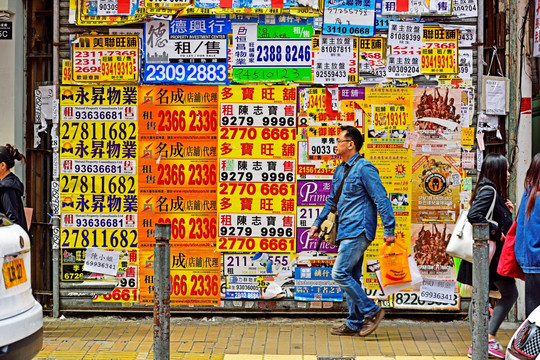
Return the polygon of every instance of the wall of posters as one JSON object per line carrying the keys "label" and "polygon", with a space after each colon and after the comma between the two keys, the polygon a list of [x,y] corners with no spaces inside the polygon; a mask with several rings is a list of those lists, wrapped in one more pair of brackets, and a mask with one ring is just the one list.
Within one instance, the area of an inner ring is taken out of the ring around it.
{"label": "wall of posters", "polygon": [[[357,127],[365,136],[361,154],[376,166],[396,216],[396,236],[405,240],[425,282],[391,296],[383,295],[375,275],[383,228],[379,223],[375,240],[368,250],[362,282],[368,294],[383,307],[418,310],[457,310],[461,306],[453,259],[446,257],[443,249],[455,222],[471,195],[473,172],[484,156],[475,149],[475,54],[477,3],[473,0],[396,0],[364,1],[281,0],[109,1],[71,0],[69,24],[76,27],[91,26],[96,33],[67,38],[69,30],[61,33],[70,47],[62,61],[62,86],[59,92],[58,160],[61,261],[61,281],[80,284],[112,278],[118,283],[111,293],[94,297],[92,307],[152,305],[154,229],[157,223],[171,223],[171,298],[173,306],[222,306],[231,300],[240,309],[274,299],[277,307],[305,309],[320,303],[339,312],[346,306],[341,291],[331,278],[331,268],[338,248],[308,238],[308,231],[329,197],[334,169],[342,160],[335,153],[335,142],[343,124]],[[119,257],[116,276],[82,270],[88,249],[114,251]],[[125,23],[134,25],[126,33],[108,34]]]}

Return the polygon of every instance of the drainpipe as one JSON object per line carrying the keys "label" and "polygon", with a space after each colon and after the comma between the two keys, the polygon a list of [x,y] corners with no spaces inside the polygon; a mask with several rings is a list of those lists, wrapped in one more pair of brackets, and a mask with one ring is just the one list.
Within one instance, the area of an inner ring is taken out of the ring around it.
{"label": "drainpipe", "polygon": [[[482,98],[483,89],[482,85],[484,69],[484,33],[485,29],[484,24],[484,0],[478,0],[477,34],[477,75],[478,79],[477,86],[477,98],[479,103]],[[477,106],[478,111],[482,106]]]}
{"label": "drainpipe", "polygon": [[[60,291],[59,287],[60,277],[60,262],[59,264],[60,255],[59,242],[55,244],[55,236],[52,236],[52,270],[53,290],[52,288],[53,296],[53,317],[58,318],[60,315]],[[53,79],[53,85],[55,85],[57,95],[59,92],[59,43],[59,0],[54,0],[53,3]],[[54,235],[55,232],[59,233],[60,225],[60,218],[56,214],[53,218],[52,230]],[[59,181],[58,176],[52,180],[55,181]],[[58,153],[58,148],[56,148],[54,153]]]}

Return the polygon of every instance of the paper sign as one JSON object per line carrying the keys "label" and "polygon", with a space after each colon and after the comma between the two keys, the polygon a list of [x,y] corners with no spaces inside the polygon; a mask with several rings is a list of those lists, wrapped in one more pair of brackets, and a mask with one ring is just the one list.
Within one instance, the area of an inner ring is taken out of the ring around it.
{"label": "paper sign", "polygon": [[199,82],[212,83],[222,83],[227,81],[228,71],[228,48],[227,37],[230,30],[230,23],[223,19],[175,19],[171,21],[150,21],[145,23],[144,33],[145,37],[145,61],[144,82],[160,84],[165,83],[195,83]]}
{"label": "paper sign", "polygon": [[486,114],[491,115],[506,115],[506,82],[504,77],[499,80],[493,79],[486,79],[485,84],[485,104]]}
{"label": "paper sign", "polygon": [[319,51],[314,57],[314,83],[347,84],[349,81],[349,63],[355,59],[354,44],[354,40],[352,37],[334,36],[328,36],[322,35],[319,39]]}
{"label": "paper sign", "polygon": [[[312,56],[314,60],[312,68],[315,82],[317,77],[323,74],[316,74],[316,69],[328,70],[334,68],[342,69],[346,69],[348,83],[358,83],[358,41],[353,37],[345,36],[323,35],[317,35],[312,37]],[[317,64],[319,60],[325,63],[330,63],[329,68],[325,69]],[[337,83],[332,81],[324,81],[327,83]]]}
{"label": "paper sign", "polygon": [[[472,178],[468,177],[466,177],[462,179],[462,183],[463,191],[472,191]],[[472,153],[473,155],[475,154],[473,153]],[[474,159],[474,156],[473,157]]]}
{"label": "paper sign", "polygon": [[472,75],[473,71],[473,50],[470,49],[466,50],[461,50],[460,48],[459,53],[459,60],[458,64],[459,76],[463,79],[470,79]]}
{"label": "paper sign", "polygon": [[454,300],[455,280],[446,280],[430,279],[424,278],[422,283],[420,287],[420,300],[428,301],[432,301],[442,303],[452,303]]}
{"label": "paper sign", "polygon": [[53,112],[54,100],[57,98],[56,93],[56,86],[52,85],[53,86],[40,86],[38,91],[41,91],[41,111],[42,121],[46,119],[53,119]]}
{"label": "paper sign", "polygon": [[404,148],[409,148],[409,144],[410,144],[412,149],[415,149],[417,145],[418,139],[419,141],[420,134],[413,132],[407,131],[406,137],[404,142],[403,145]]}
{"label": "paper sign", "polygon": [[474,128],[470,127],[464,127],[466,128],[462,128],[462,145],[469,146],[467,145],[473,146],[474,144]]}
{"label": "paper sign", "polygon": [[475,152],[463,152],[462,155],[462,168],[465,169],[474,169]]}
{"label": "paper sign", "polygon": [[84,266],[83,271],[109,275],[116,276],[118,271],[119,257],[120,253],[115,251],[108,251],[97,248],[87,248]]}
{"label": "paper sign", "polygon": [[421,48],[421,72],[424,74],[453,74],[457,73],[457,67],[455,61],[455,49],[448,48],[446,49],[439,49]]}
{"label": "paper sign", "polygon": [[453,0],[453,15],[459,18],[463,18],[476,17],[478,16],[477,4],[477,0]]}
{"label": "paper sign", "polygon": [[386,68],[387,76],[389,78],[406,78],[418,76],[421,72],[420,59],[419,55],[392,54],[388,56],[388,64]]}
{"label": "paper sign", "polygon": [[483,151],[478,148],[477,149],[477,170],[480,171],[482,167],[483,161]]}
{"label": "paper sign", "polygon": [[452,183],[453,185],[457,185],[461,184],[461,178],[460,174],[456,173],[452,173],[454,174],[451,174]]}
{"label": "paper sign", "polygon": [[255,82],[270,81],[274,82],[287,81],[312,81],[312,66],[311,51],[313,27],[306,25],[269,25],[247,24],[233,24],[233,51],[235,55],[233,61],[233,79],[237,82]]}
{"label": "paper sign", "polygon": [[405,22],[396,22],[392,21],[389,25],[388,41],[388,45],[393,46],[405,45],[418,47],[422,47],[422,39],[423,25],[419,23]]}
{"label": "paper sign", "polygon": [[463,47],[472,47],[472,44],[476,42],[476,26],[470,25],[446,25],[442,26],[446,29],[454,29],[459,30],[459,41],[458,45],[459,45],[460,52]]}
{"label": "paper sign", "polygon": [[324,15],[323,34],[351,35],[370,36],[374,35],[375,31],[375,0],[366,0],[357,2],[326,0],[324,8]]}
{"label": "paper sign", "polygon": [[478,132],[476,136],[478,145],[478,149],[482,151],[486,150],[485,149],[484,142],[484,133],[482,132]]}

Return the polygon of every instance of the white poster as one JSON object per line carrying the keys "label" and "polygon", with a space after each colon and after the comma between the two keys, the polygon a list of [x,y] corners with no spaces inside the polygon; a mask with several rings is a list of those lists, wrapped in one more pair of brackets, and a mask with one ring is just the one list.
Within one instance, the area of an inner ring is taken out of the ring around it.
{"label": "white poster", "polygon": [[420,55],[410,55],[393,54],[389,55],[388,54],[386,72],[388,78],[405,78],[412,77],[420,75]]}
{"label": "white poster", "polygon": [[477,0],[453,0],[453,15],[461,18],[478,17]]}
{"label": "white poster", "polygon": [[421,48],[422,46],[422,42],[423,24],[410,22],[400,22],[390,21],[389,25],[388,36],[388,45],[393,46],[401,46],[403,45],[416,47]]}
{"label": "white poster", "polygon": [[460,51],[464,47],[472,47],[472,44],[476,42],[476,26],[472,25],[448,25],[440,25],[445,29],[450,30],[454,29],[459,31],[459,38],[458,43]]}
{"label": "white poster", "polygon": [[472,49],[462,50],[460,48],[459,55],[459,61],[458,65],[459,73],[459,77],[463,79],[470,79],[473,73],[473,51]]}
{"label": "white poster", "polygon": [[319,51],[314,58],[314,83],[327,84],[348,84],[349,65],[350,61],[355,59],[354,46],[354,37],[335,36],[321,35],[319,39]]}
{"label": "white poster", "polygon": [[506,82],[504,77],[499,80],[495,79],[491,79],[486,79],[485,84],[485,104],[486,114],[493,115],[506,115]]}
{"label": "white poster", "polygon": [[110,251],[99,249],[100,248],[89,247],[86,251],[85,262],[83,267],[83,271],[87,271],[95,273],[116,276],[118,271],[119,257],[120,253],[116,251]]}

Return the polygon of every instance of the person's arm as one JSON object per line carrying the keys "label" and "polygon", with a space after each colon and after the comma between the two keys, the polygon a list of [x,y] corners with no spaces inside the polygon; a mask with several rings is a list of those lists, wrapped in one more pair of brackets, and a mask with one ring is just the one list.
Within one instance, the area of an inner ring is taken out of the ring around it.
{"label": "person's arm", "polygon": [[21,213],[17,210],[16,205],[18,202],[18,195],[12,189],[4,188],[1,193],[0,198],[1,206],[4,211],[4,213],[9,220],[14,223],[20,225],[24,228],[27,227],[20,224],[25,224],[26,219],[21,219],[19,215]]}
{"label": "person's arm", "polygon": [[383,185],[377,169],[371,164],[365,164],[361,170],[361,180],[368,194],[374,202],[381,218],[382,223],[384,227],[383,235],[384,237],[384,241],[388,243],[393,243],[395,240],[394,231],[395,233],[395,219],[390,200],[388,199],[386,190]]}
{"label": "person's arm", "polygon": [[[498,225],[492,222],[489,222],[487,218],[487,214],[491,205],[493,201],[493,197],[497,195],[493,187],[489,186],[482,186],[477,193],[475,198],[472,204],[467,217],[469,222],[472,224],[479,223],[489,223],[490,231],[490,238],[495,239],[500,239],[501,235],[501,231]],[[496,210],[494,208],[493,212]]]}

